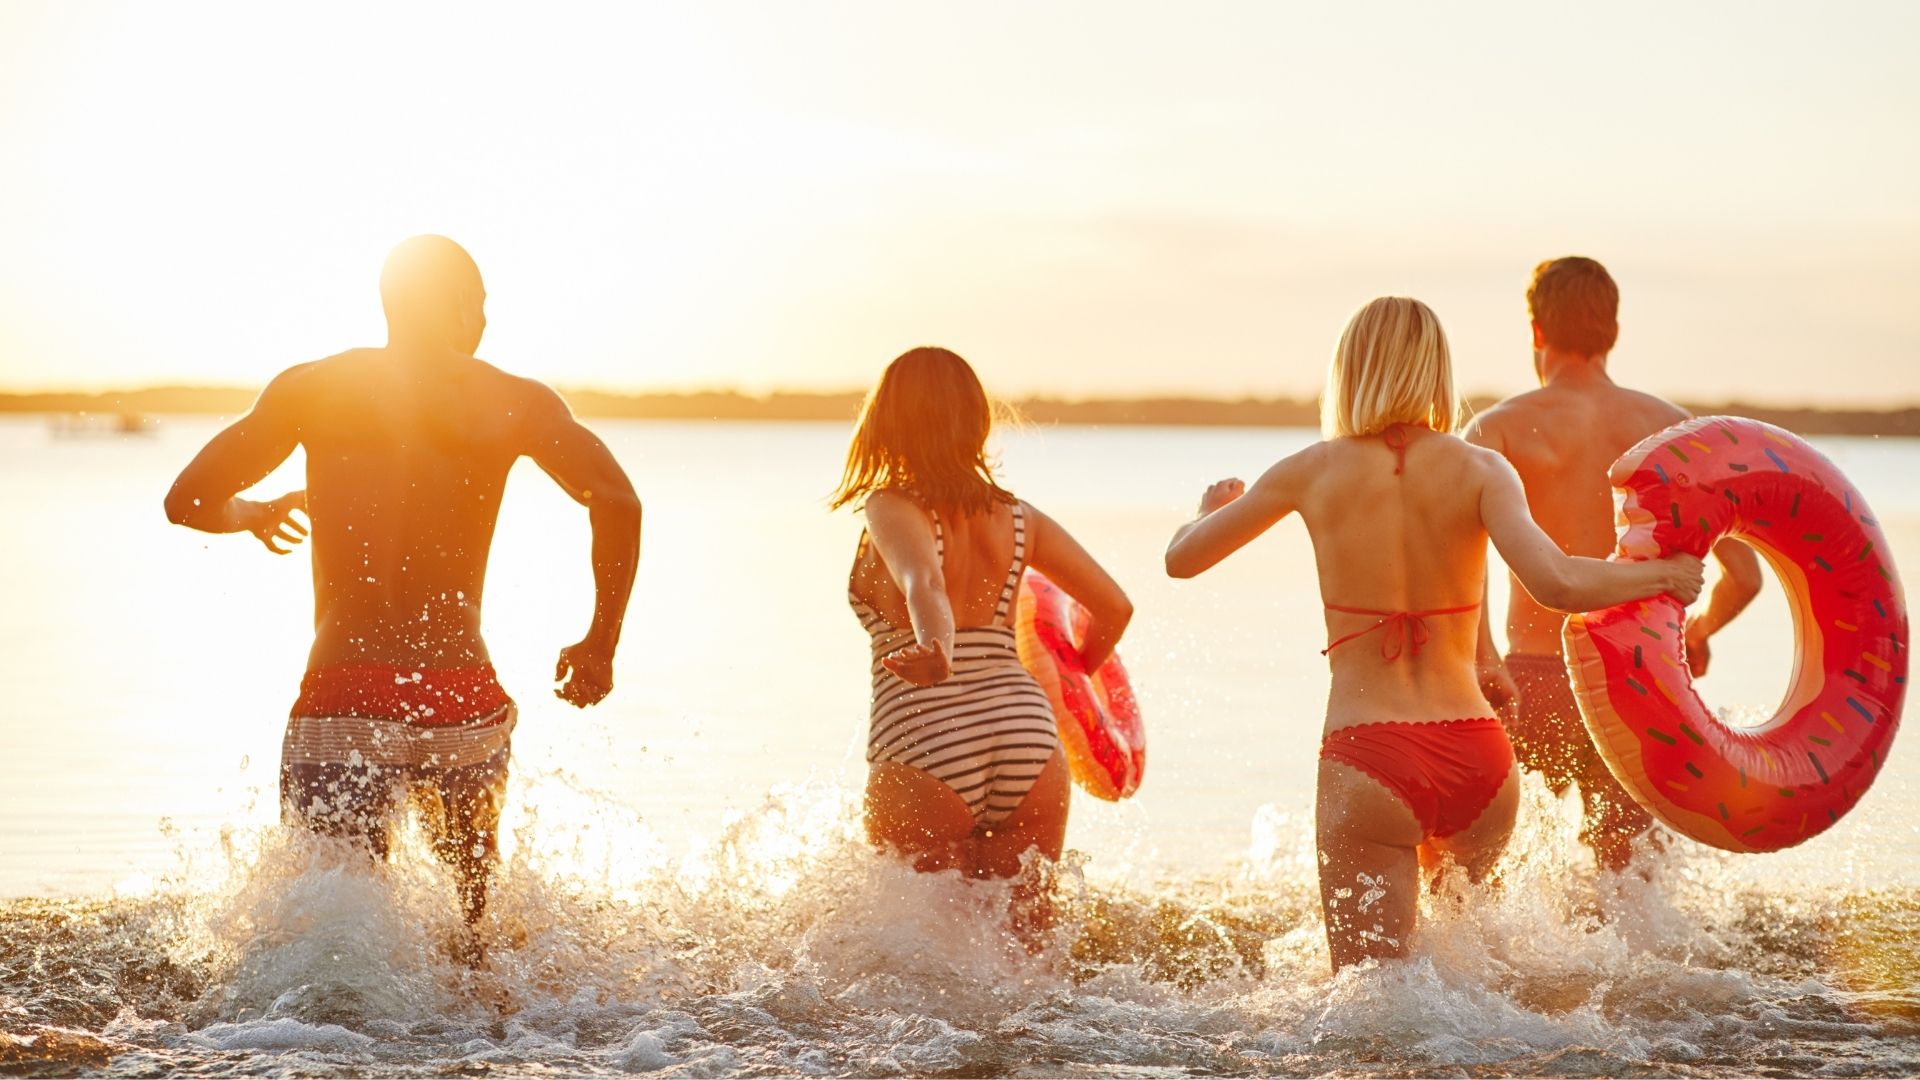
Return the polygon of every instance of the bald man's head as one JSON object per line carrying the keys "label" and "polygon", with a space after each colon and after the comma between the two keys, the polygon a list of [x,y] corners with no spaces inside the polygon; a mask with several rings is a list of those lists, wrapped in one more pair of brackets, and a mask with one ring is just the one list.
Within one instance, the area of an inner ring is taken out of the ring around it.
{"label": "bald man's head", "polygon": [[391,338],[413,342],[430,341],[469,355],[477,349],[485,326],[483,284],[476,263],[460,245],[445,237],[431,234],[413,237],[396,246],[386,260],[379,284]]}

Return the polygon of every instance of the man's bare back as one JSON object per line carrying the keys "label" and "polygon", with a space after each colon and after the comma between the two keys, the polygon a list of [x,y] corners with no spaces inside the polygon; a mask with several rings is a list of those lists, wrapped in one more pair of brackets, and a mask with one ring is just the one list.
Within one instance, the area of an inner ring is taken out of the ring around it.
{"label": "man's bare back", "polygon": [[[1569,257],[1540,264],[1528,291],[1539,389],[1511,397],[1474,419],[1466,438],[1504,454],[1522,478],[1532,518],[1567,554],[1606,557],[1616,545],[1614,500],[1608,473],[1613,462],[1638,442],[1686,418],[1686,411],[1657,397],[1621,387],[1611,380],[1605,363],[1617,336],[1618,289],[1604,267],[1589,258]],[[1577,785],[1583,802],[1583,837],[1604,869],[1621,870],[1631,861],[1634,842],[1652,822],[1612,776],[1585,730],[1562,657],[1562,616],[1539,605],[1515,579],[1506,620],[1509,652],[1503,659],[1495,650],[1488,611],[1482,622],[1478,651],[1481,689],[1502,710],[1521,766],[1543,775],[1556,793]],[[1704,673],[1709,655],[1708,638],[1745,606],[1760,587],[1757,556],[1738,541],[1725,541],[1714,552],[1724,571],[1705,612],[1688,620],[1685,645],[1694,674]]]}
{"label": "man's bare back", "polygon": [[[303,510],[311,522],[315,639],[281,749],[282,816],[289,824],[357,840],[381,858],[387,854],[389,821],[400,800],[423,796],[437,853],[454,868],[468,923],[478,922],[484,907],[517,710],[495,677],[480,627],[489,552],[507,474],[518,457],[529,456],[591,514],[597,604],[585,637],[560,652],[558,696],[580,707],[600,702],[612,688],[612,663],[638,560],[640,508],[630,482],[605,446],[575,420],[558,394],[536,382],[509,375],[473,357],[485,326],[483,285],[470,257],[445,237],[419,237],[397,247],[381,277],[391,341],[287,369],[271,382],[248,414],[215,436],[182,473],[165,500],[171,521],[208,532],[251,532],[277,554],[285,554],[309,533],[293,514]],[[239,498],[300,448],[306,449],[307,488],[264,503]]]}
{"label": "man's bare back", "polygon": [[[307,507],[312,523],[316,634],[309,666],[356,662],[437,665],[489,662],[480,631],[480,613],[491,540],[508,470],[522,454],[541,459],[559,442],[555,428],[570,422],[551,390],[468,357],[423,355],[378,348],[356,350],[288,371],[282,378],[287,412],[307,452]],[[601,484],[611,498],[618,490],[610,475]]]}
{"label": "man's bare back", "polygon": [[[1684,410],[1657,397],[1617,386],[1599,370],[1509,398],[1476,418],[1470,436],[1473,441],[1504,454],[1522,478],[1533,519],[1569,554],[1602,558],[1613,552],[1616,540],[1613,495],[1607,472],[1614,460],[1643,439],[1687,417]],[[1564,617],[1539,605],[1515,582],[1507,615],[1507,636],[1510,651],[1558,656]]]}

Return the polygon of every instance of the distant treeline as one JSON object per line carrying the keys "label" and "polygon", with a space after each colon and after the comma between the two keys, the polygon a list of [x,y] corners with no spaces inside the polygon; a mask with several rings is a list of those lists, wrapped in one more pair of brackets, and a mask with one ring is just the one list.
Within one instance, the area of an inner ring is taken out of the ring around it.
{"label": "distant treeline", "polygon": [[[1038,396],[1008,403],[1027,422],[1044,425],[1317,426],[1319,410],[1312,400],[1167,398],[1072,400]],[[594,390],[562,391],[577,413],[584,417],[688,420],[851,421],[858,414],[862,394],[781,392],[760,396],[728,391],[680,393],[620,394]],[[0,412],[60,414],[149,415],[166,414],[236,415],[248,409],[257,391],[227,387],[155,387],[121,392],[0,394]],[[1759,419],[1802,434],[1840,434],[1920,437],[1920,406],[1883,410],[1781,407],[1736,403],[1686,403],[1695,414],[1732,414]],[[1497,399],[1481,397],[1470,402],[1476,410],[1488,407]]]}

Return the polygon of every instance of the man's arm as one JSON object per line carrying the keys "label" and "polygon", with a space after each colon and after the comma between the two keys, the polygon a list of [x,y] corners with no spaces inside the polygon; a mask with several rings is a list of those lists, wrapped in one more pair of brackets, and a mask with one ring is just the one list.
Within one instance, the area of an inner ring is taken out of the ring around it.
{"label": "man's arm", "polygon": [[[1476,675],[1481,691],[1496,711],[1504,712],[1518,703],[1518,689],[1497,647],[1492,630],[1493,613],[1490,607],[1489,588],[1493,566],[1490,561],[1483,585],[1476,650]],[[1505,456],[1504,441],[1494,424],[1489,422],[1495,410],[1475,416],[1463,434],[1466,441]]]}
{"label": "man's arm", "polygon": [[531,381],[523,452],[590,513],[596,600],[591,626],[581,642],[562,650],[556,669],[557,696],[581,708],[604,700],[612,687],[612,665],[634,581],[640,552],[642,508],[625,471],[601,441],[577,421],[558,393]]}
{"label": "man's arm", "polygon": [[295,491],[265,503],[237,498],[238,493],[252,487],[286,460],[300,441],[300,386],[310,365],[301,365],[282,373],[265,388],[249,413],[216,435],[184,469],[164,499],[167,516],[174,523],[210,533],[252,532],[274,554],[286,554],[307,535],[307,529],[290,515],[294,509],[305,510],[305,491]]}
{"label": "man's arm", "polygon": [[[1703,676],[1709,667],[1711,655],[1708,639],[1744,610],[1760,592],[1763,580],[1756,552],[1744,543],[1731,539],[1724,539],[1711,550],[1722,571],[1711,593],[1707,607],[1697,616],[1687,619],[1684,633],[1685,653],[1690,673],[1695,677]],[[1675,413],[1670,422],[1675,424],[1692,417],[1690,412],[1660,401]]]}
{"label": "man's arm", "polygon": [[1723,571],[1711,592],[1707,607],[1698,615],[1687,620],[1685,631],[1686,656],[1691,673],[1697,677],[1706,674],[1711,656],[1708,640],[1747,607],[1761,590],[1763,579],[1756,552],[1743,542],[1729,538],[1719,542],[1712,550]]}

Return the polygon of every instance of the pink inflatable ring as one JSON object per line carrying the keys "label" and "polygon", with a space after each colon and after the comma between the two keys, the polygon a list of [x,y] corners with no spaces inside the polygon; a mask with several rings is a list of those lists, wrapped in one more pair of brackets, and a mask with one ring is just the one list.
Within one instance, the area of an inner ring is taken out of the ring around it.
{"label": "pink inflatable ring", "polygon": [[1018,601],[1015,629],[1019,658],[1048,694],[1073,778],[1087,793],[1111,802],[1134,794],[1141,782],[1145,761],[1145,736],[1138,705],[1119,655],[1112,656],[1092,675],[1082,666],[1080,648],[1090,617],[1087,611],[1038,571],[1028,569]]}
{"label": "pink inflatable ring", "polygon": [[1747,418],[1703,417],[1677,425],[1641,442],[1613,465],[1609,475],[1620,496],[1619,559],[1648,559],[1682,551],[1702,557],[1723,537],[1733,536],[1755,547],[1776,570],[1793,612],[1797,647],[1790,688],[1778,713],[1757,727],[1733,727],[1716,718],[1695,692],[1683,652],[1683,610],[1667,596],[1570,618],[1562,637],[1573,683],[1589,731],[1612,772],[1642,806],[1672,829],[1703,843],[1738,852],[1772,851],[1798,844],[1832,826],[1859,801],[1883,765],[1899,724],[1907,675],[1908,626],[1903,592],[1883,535],[1864,499],[1820,452],[1783,430]]}

